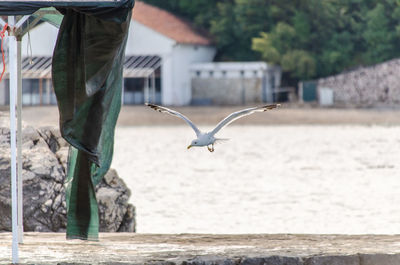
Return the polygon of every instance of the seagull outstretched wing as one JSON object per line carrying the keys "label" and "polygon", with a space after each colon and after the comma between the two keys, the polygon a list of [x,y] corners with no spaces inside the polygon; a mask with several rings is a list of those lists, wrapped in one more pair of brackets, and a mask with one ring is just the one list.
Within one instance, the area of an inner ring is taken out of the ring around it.
{"label": "seagull outstretched wing", "polygon": [[210,133],[213,137],[216,133],[234,121],[242,117],[252,114],[256,112],[263,112],[276,108],[280,106],[280,104],[270,104],[272,105],[268,105],[250,108],[241,110],[233,113],[229,115],[220,122],[218,124]]}
{"label": "seagull outstretched wing", "polygon": [[200,131],[194,123],[185,116],[182,114],[174,110],[164,107],[149,103],[145,103],[145,105],[146,105],[157,111],[170,114],[171,115],[176,116],[182,119],[189,125],[190,125],[195,132],[198,137],[201,133]]}

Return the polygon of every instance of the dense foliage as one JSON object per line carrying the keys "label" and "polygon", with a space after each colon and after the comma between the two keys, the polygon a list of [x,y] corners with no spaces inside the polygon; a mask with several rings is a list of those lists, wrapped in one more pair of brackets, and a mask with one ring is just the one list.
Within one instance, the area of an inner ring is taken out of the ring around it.
{"label": "dense foliage", "polygon": [[246,61],[253,60],[263,60],[281,65],[287,76],[295,80],[315,78],[337,73],[353,67],[377,63],[400,56],[400,0],[248,0],[144,0],[149,3],[168,10],[193,22],[196,27],[205,29],[211,33],[218,49],[217,60],[225,61],[230,60]]}

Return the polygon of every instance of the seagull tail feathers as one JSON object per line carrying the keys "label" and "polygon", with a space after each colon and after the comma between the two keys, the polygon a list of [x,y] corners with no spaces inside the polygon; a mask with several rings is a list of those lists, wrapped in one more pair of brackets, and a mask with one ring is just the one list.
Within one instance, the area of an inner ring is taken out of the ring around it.
{"label": "seagull tail feathers", "polygon": [[231,139],[227,138],[215,138],[215,144],[223,143],[228,141]]}
{"label": "seagull tail feathers", "polygon": [[159,107],[157,105],[146,102],[145,105],[150,107],[153,108]]}
{"label": "seagull tail feathers", "polygon": [[261,107],[261,109],[263,109],[265,111],[277,108],[281,106],[281,104],[272,104],[270,105],[266,105]]}
{"label": "seagull tail feathers", "polygon": [[146,102],[145,105],[148,106],[153,109],[159,112],[166,112],[166,109],[163,107],[153,104]]}

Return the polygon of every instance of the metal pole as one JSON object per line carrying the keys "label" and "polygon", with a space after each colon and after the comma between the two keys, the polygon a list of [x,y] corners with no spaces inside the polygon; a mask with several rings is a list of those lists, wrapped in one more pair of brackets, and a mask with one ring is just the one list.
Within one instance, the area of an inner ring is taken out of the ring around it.
{"label": "metal pole", "polygon": [[17,197],[17,186],[16,163],[16,131],[15,118],[16,96],[17,89],[18,85],[17,76],[18,69],[17,62],[17,43],[16,38],[13,33],[13,28],[15,24],[15,16],[9,16],[8,21],[11,28],[9,32],[9,69],[10,91],[10,130],[11,158],[11,184],[12,206],[12,263],[18,263],[19,260],[18,255],[18,232]]}
{"label": "metal pole", "polygon": [[150,78],[151,77],[147,76],[147,80],[145,81],[147,81],[147,85],[145,86],[147,86],[148,96],[148,101],[146,102],[151,102],[150,99],[151,95],[150,94]]}
{"label": "metal pole", "polygon": [[304,82],[299,82],[298,85],[299,89],[298,91],[299,103],[302,103],[300,104],[304,103],[303,98],[303,92],[304,94],[303,88]]}
{"label": "metal pole", "polygon": [[271,85],[271,71],[267,69],[267,71],[265,73],[265,80],[266,90],[267,102],[272,103],[270,102],[274,102],[273,97],[273,89]]}
{"label": "metal pole", "polygon": [[245,92],[246,94],[244,80],[244,74],[245,76],[244,70],[242,70],[240,71],[241,79],[241,88],[242,96],[241,94],[242,101],[242,105],[245,105],[246,103],[246,97]]}
{"label": "metal pole", "polygon": [[51,103],[51,82],[50,82],[51,80],[50,79],[46,79],[46,101],[49,106]]}
{"label": "metal pole", "polygon": [[262,102],[268,102],[267,95],[266,78],[266,72],[265,70],[261,70],[262,76],[261,75],[262,89]]}
{"label": "metal pole", "polygon": [[0,25],[4,27],[6,23],[0,16]]}
{"label": "metal pole", "polygon": [[43,80],[41,77],[39,80],[39,105],[42,106],[43,104]]}
{"label": "metal pole", "polygon": [[17,180],[18,188],[17,186],[18,196],[18,219],[19,239],[19,243],[23,243],[23,190],[22,167],[22,80],[21,57],[21,36],[17,36],[17,71],[18,77],[17,84],[18,82],[17,93]]}
{"label": "metal pole", "polygon": [[157,103],[156,100],[156,95],[155,80],[155,73],[153,70],[151,77],[151,81],[152,97],[152,103]]}
{"label": "metal pole", "polygon": [[125,105],[124,102],[125,86],[126,82],[125,81],[125,77],[123,77],[122,87],[121,96],[121,104],[124,105]]}
{"label": "metal pole", "polygon": [[144,81],[144,100],[145,102],[149,102],[149,80],[148,76],[147,76]]}

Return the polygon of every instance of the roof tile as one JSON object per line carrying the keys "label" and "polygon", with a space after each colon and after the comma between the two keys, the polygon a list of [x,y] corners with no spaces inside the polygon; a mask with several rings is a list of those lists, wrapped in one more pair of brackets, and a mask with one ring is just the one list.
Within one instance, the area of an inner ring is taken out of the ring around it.
{"label": "roof tile", "polygon": [[193,26],[188,22],[178,17],[167,11],[161,9],[157,7],[150,5],[140,1],[136,1],[133,11],[133,19],[140,23],[145,25],[162,34],[180,43],[188,44],[209,45],[212,43],[211,40],[193,29]]}

